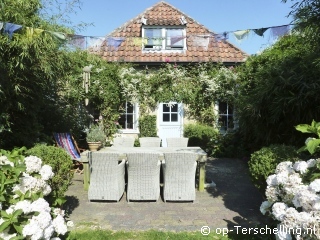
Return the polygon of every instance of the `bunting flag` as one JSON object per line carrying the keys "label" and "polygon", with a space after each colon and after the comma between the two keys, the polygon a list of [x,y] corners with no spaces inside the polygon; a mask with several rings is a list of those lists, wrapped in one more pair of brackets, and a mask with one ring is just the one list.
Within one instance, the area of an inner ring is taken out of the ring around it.
{"label": "bunting flag", "polygon": [[134,46],[144,47],[144,45],[146,45],[148,41],[148,39],[139,37],[135,37],[131,38],[131,40]]}
{"label": "bunting flag", "polygon": [[[209,36],[194,34],[186,36],[176,35],[164,37],[155,37],[151,36],[147,37],[115,37],[109,36],[105,37],[87,36],[68,34],[62,32],[48,31],[38,28],[26,27],[26,37],[31,40],[33,38],[38,36],[43,32],[49,33],[54,38],[60,41],[67,41],[67,43],[70,47],[74,47],[82,49],[89,49],[95,51],[100,51],[103,44],[104,44],[108,47],[109,51],[116,51],[120,47],[121,43],[127,39],[129,42],[135,46],[139,46],[143,47],[147,44],[156,45],[161,45],[163,40],[165,40],[172,45],[176,44],[185,38],[189,38],[193,46],[202,47],[207,50],[211,38],[214,43],[220,41],[224,41],[228,39],[229,33],[233,33],[237,41],[240,42],[247,37],[250,31],[252,31],[259,36],[264,36],[264,33],[269,29],[273,38],[278,38],[289,33],[291,24],[284,25],[254,29],[252,29],[233,31],[226,31],[222,33],[209,33]],[[0,30],[3,29],[3,33],[7,35],[11,39],[14,34],[24,26],[7,22],[0,22]]]}
{"label": "bunting flag", "polygon": [[247,37],[250,31],[251,30],[239,30],[241,31],[237,31],[233,32],[234,35],[236,39],[240,44],[242,40]]}
{"label": "bunting flag", "polygon": [[89,37],[88,45],[88,49],[89,48],[96,52],[99,51],[100,51],[100,49],[102,45],[105,40],[105,38],[103,37]]}
{"label": "bunting flag", "polygon": [[118,50],[118,49],[121,44],[125,39],[126,38],[120,37],[108,37],[107,39],[107,43],[108,49],[112,51],[114,50]]}
{"label": "bunting flag", "polygon": [[252,29],[252,31],[256,34],[260,36],[263,36],[265,32],[266,31],[270,28],[261,28],[259,29]]}
{"label": "bunting flag", "polygon": [[206,51],[207,49],[209,44],[209,40],[210,40],[209,36],[193,36],[192,39],[193,46],[199,47],[203,47]]}
{"label": "bunting flag", "polygon": [[68,39],[68,43],[77,48],[81,49],[85,49],[86,47],[86,38],[84,36],[80,35],[71,35],[69,41]]}
{"label": "bunting flag", "polygon": [[22,25],[18,25],[13,23],[10,23],[6,22],[5,25],[4,29],[4,33],[8,35],[9,37],[9,39],[11,39],[13,35],[13,33],[17,31],[22,28]]}
{"label": "bunting flag", "polygon": [[282,37],[284,35],[288,34],[289,30],[290,30],[289,25],[282,25],[284,26],[280,26],[271,28],[272,37],[275,38]]}

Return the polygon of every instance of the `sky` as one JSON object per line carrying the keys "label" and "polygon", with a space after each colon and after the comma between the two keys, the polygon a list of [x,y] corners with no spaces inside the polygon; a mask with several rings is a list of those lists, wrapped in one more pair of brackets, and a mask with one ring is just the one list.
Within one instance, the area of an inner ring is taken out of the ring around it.
{"label": "sky", "polygon": [[[291,9],[291,1],[284,3],[280,0],[165,0],[167,2],[210,30],[216,33],[231,32],[241,30],[252,29],[285,25],[291,23],[293,17],[287,17]],[[70,20],[75,24],[83,22],[91,25],[76,33],[85,36],[105,36],[128,21],[137,16],[148,8],[159,2],[159,0],[81,0],[81,9],[76,9],[76,14],[69,15]],[[229,34],[228,41],[248,54],[255,54],[260,52],[265,48],[271,45],[274,41],[270,34],[270,30],[266,30],[263,38],[251,32],[248,37],[239,43],[236,39],[233,34]]]}

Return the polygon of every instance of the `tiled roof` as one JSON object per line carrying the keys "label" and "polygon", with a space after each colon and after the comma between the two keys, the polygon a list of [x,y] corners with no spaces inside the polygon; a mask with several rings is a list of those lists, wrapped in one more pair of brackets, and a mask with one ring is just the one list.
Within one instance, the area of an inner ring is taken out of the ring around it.
{"label": "tiled roof", "polygon": [[[110,50],[106,45],[105,41],[100,50],[90,52],[101,55],[104,60],[111,62],[116,61],[138,63],[145,63],[149,62],[156,63],[160,63],[168,61],[177,63],[200,62],[206,62],[210,61],[227,63],[244,62],[248,55],[227,41],[214,41],[214,38],[210,37],[210,41],[207,49],[200,46],[195,46],[191,37],[187,36],[194,36],[198,34],[212,34],[214,33],[193,19],[168,3],[160,1],[123,25],[106,36],[119,37],[123,37],[126,39],[121,44],[117,50]],[[143,24],[141,20],[142,18],[146,19],[145,25],[169,25],[178,26],[183,24],[180,19],[183,15],[186,21],[187,49],[185,52],[177,53],[153,52],[143,52],[141,46],[136,46],[130,39],[133,37],[141,37]]]}

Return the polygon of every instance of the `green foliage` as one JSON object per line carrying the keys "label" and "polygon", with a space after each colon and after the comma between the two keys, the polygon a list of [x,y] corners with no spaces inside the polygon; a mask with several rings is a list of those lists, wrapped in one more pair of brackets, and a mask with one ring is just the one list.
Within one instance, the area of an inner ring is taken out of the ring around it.
{"label": "green foliage", "polygon": [[157,135],[156,117],[156,115],[149,115],[139,118],[139,125],[140,133],[140,137],[156,137]]}
{"label": "green foliage", "polygon": [[206,152],[210,154],[210,155],[215,153],[216,149],[216,147],[215,143],[217,143],[220,138],[220,134],[218,130],[213,127],[202,124],[196,124],[198,123],[193,124],[186,124],[184,127],[184,137],[189,137],[188,146],[198,146],[205,150]]}
{"label": "green foliage", "polygon": [[296,148],[292,146],[280,145],[271,145],[267,147],[264,147],[259,150],[252,153],[249,162],[248,162],[251,178],[255,186],[263,193],[265,192],[267,184],[266,185],[266,180],[268,176],[275,173],[275,169],[277,165],[281,162],[288,161],[294,162],[299,160],[299,155],[296,150]]}
{"label": "green foliage", "polygon": [[318,55],[312,45],[301,35],[297,33],[292,35],[281,38],[274,46],[266,50],[259,55],[251,57],[238,69],[239,79],[239,93],[236,98],[237,115],[239,120],[240,130],[245,142],[253,151],[265,146],[272,144],[283,144],[298,146],[303,144],[304,140],[295,130],[294,126],[304,122],[310,122],[316,118],[320,118],[320,107],[315,103],[320,102],[320,97],[319,93],[320,85],[320,69],[316,61]]}
{"label": "green foliage", "polygon": [[214,157],[236,158],[244,158],[248,157],[250,153],[249,152],[246,148],[247,147],[243,144],[242,137],[238,131],[232,131],[222,135],[214,142],[212,142],[212,148],[214,149],[213,154]]}
{"label": "green foliage", "polygon": [[317,138],[307,138],[306,143],[305,141],[305,146],[304,146],[298,150],[301,151],[309,151],[310,154],[313,155],[317,152],[319,153],[320,147],[320,122],[316,122],[313,120],[311,124],[312,125],[304,124],[300,124],[296,126],[295,125],[296,130],[297,130],[303,133],[307,133],[312,134],[317,136]]}
{"label": "green foliage", "polygon": [[88,132],[87,133],[86,138],[87,142],[101,142],[103,145],[106,141],[106,136],[103,130],[103,128],[102,124],[98,123],[96,124],[92,124],[90,127]]}
{"label": "green foliage", "polygon": [[73,170],[73,162],[71,158],[67,152],[63,149],[58,147],[53,146],[49,146],[41,144],[39,144],[26,151],[26,155],[31,155],[36,156],[42,159],[43,163],[51,166],[54,173],[54,177],[48,181],[52,189],[52,191],[48,197],[49,197],[48,201],[50,202],[54,199],[58,198],[63,199],[64,195],[68,188],[72,183],[73,174],[72,168]]}

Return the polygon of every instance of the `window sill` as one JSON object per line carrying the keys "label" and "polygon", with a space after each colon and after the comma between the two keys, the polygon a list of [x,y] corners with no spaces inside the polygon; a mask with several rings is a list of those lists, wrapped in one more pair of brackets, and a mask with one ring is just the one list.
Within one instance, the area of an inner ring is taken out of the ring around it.
{"label": "window sill", "polygon": [[117,131],[119,132],[117,133],[124,134],[139,134],[140,133],[138,129],[121,129]]}

